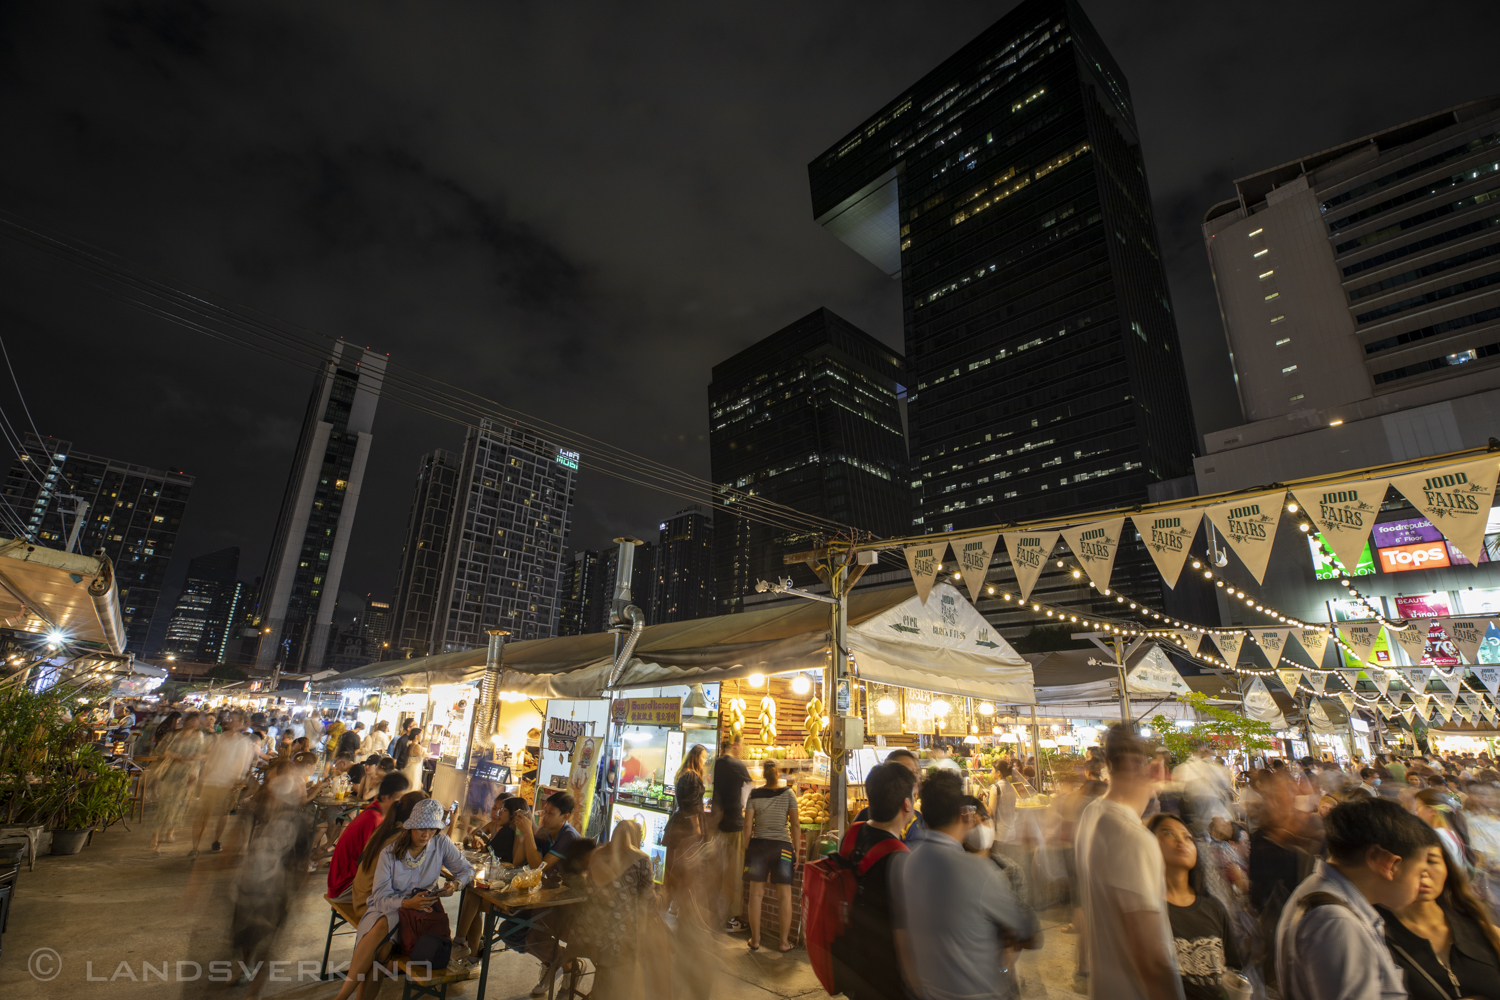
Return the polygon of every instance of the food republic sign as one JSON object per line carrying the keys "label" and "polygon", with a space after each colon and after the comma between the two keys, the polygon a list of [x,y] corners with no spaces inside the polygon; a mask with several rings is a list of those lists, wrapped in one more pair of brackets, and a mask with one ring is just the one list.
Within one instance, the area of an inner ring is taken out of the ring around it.
{"label": "food republic sign", "polygon": [[680,724],[682,699],[678,698],[647,698],[617,699],[613,705],[613,716],[616,723],[624,725],[642,725],[671,726]]}

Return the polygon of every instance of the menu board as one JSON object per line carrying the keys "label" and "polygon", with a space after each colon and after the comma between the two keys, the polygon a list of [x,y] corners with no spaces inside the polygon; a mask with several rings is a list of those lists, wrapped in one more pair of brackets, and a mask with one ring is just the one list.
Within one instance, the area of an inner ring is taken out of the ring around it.
{"label": "menu board", "polygon": [[902,692],[900,688],[869,682],[866,686],[865,700],[866,714],[866,732],[872,735],[898,735],[902,733]]}
{"label": "menu board", "polygon": [[911,734],[932,734],[934,730],[931,708],[933,697],[931,693],[912,689],[903,689],[902,705],[904,732]]}

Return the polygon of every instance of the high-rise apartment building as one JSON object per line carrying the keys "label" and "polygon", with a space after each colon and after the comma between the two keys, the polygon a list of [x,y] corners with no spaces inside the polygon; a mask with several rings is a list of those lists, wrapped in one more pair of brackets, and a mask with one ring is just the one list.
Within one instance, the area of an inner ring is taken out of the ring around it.
{"label": "high-rise apartment building", "polygon": [[[711,510],[695,506],[681,511],[661,523],[653,560],[650,598],[653,624],[709,617],[716,613],[717,593],[714,584],[713,542],[714,528]],[[638,601],[647,595],[635,594]]]}
{"label": "high-rise apartment building", "polygon": [[152,619],[159,619],[163,633],[170,608],[159,608],[160,594],[195,477],[175,470],[163,471],[75,451],[71,442],[27,432],[4,485],[4,500],[9,512],[5,518],[26,540],[49,548],[66,549],[77,531],[73,551],[89,554],[102,549],[114,565],[129,650],[142,656],[154,653],[160,640],[153,641]]}
{"label": "high-rise apartment building", "polygon": [[316,376],[267,561],[260,596],[261,635],[256,664],[265,669],[279,663],[291,669],[320,669],[329,646],[338,589],[371,445],[374,418],[384,378],[386,357],[339,341]]}
{"label": "high-rise apartment building", "polygon": [[1123,75],[1075,0],[1027,0],[842,138],[809,165],[814,216],[819,223],[902,284],[909,435],[915,505],[908,529],[933,532],[1103,508],[1147,499],[1149,483],[1185,476],[1192,468],[1196,435],[1130,96]]}
{"label": "high-rise apartment building", "polygon": [[[910,473],[899,402],[906,380],[904,361],[898,353],[826,309],[818,309],[714,367],[709,391],[711,476],[718,485],[886,537],[903,535],[909,530]],[[742,610],[742,600],[759,579],[773,580],[789,574],[804,584],[814,579],[806,568],[783,566],[782,555],[811,547],[816,537],[811,531],[774,527],[737,515],[735,494],[725,493],[714,513],[714,576],[720,614]]]}
{"label": "high-rise apartment building", "polygon": [[1500,96],[1477,100],[1326,149],[1236,180],[1236,197],[1211,208],[1202,224],[1246,424],[1206,435],[1206,454],[1197,461],[1198,488],[1205,493],[1397,461],[1486,444],[1500,418]]}
{"label": "high-rise apartment building", "polygon": [[241,585],[236,581],[241,550],[231,547],[194,558],[190,562],[182,590],[168,622],[160,653],[180,660],[202,663],[223,663],[226,646],[233,628]]}
{"label": "high-rise apartment building", "polygon": [[358,628],[364,644],[364,650],[369,662],[387,658],[392,618],[392,607],[390,602],[373,599],[373,595],[367,594],[364,609],[359,619]]}
{"label": "high-rise apartment building", "polygon": [[454,504],[459,482],[460,458],[451,452],[439,449],[422,456],[420,461],[416,484],[393,602],[389,658],[421,657],[431,652],[434,608],[440,592],[444,556],[453,520]]}
{"label": "high-rise apartment building", "polygon": [[587,627],[595,605],[595,595],[600,577],[603,552],[596,550],[574,550],[565,562],[559,616],[558,635],[577,635],[595,631]]}
{"label": "high-rise apartment building", "polygon": [[485,419],[467,435],[456,484],[453,521],[447,537],[433,615],[429,650],[434,653],[484,647],[491,628],[508,629],[513,641],[557,635],[565,548],[569,532],[579,455],[518,427],[494,426]]}

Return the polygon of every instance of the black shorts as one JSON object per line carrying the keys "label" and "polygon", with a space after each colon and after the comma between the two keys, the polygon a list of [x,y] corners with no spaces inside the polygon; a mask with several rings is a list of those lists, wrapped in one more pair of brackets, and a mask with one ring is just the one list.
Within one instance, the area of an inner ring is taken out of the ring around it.
{"label": "black shorts", "polygon": [[795,853],[791,842],[751,837],[745,852],[744,881],[787,885],[794,884]]}

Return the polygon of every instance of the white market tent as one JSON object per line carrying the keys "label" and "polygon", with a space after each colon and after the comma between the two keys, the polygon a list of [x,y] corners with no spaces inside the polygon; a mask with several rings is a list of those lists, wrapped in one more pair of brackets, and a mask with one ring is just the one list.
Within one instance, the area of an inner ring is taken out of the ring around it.
{"label": "white market tent", "polygon": [[[1031,666],[1004,641],[957,590],[947,585],[934,586],[924,606],[911,584],[854,591],[848,598],[848,641],[859,679],[1010,704],[1032,704]],[[762,674],[824,669],[832,644],[828,605],[800,599],[728,616],[646,626],[617,688],[637,688],[722,681]],[[501,689],[541,698],[601,698],[614,654],[614,635],[598,633],[515,642],[504,646]],[[372,683],[399,677],[405,686],[475,680],[483,673],[487,651],[478,649],[414,659],[376,663],[341,674],[334,684]]]}

